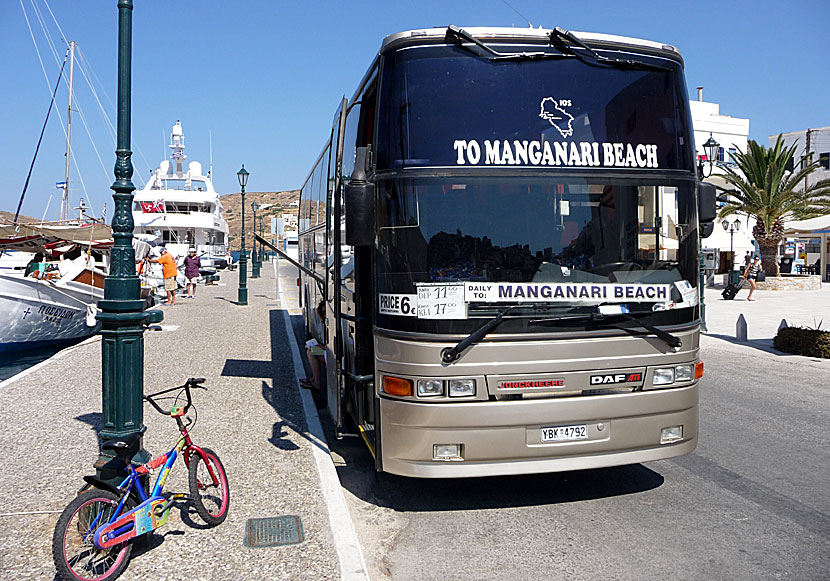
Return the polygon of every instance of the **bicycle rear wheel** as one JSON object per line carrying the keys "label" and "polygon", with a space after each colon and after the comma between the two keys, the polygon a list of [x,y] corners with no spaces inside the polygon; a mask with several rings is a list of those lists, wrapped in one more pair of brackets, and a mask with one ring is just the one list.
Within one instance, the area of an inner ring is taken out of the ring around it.
{"label": "bicycle rear wheel", "polygon": [[[108,491],[93,489],[81,494],[71,501],[59,518],[53,535],[52,548],[54,564],[60,576],[67,580],[104,581],[114,579],[122,573],[128,564],[133,544],[129,542],[107,549],[100,550],[96,548],[93,541],[95,530],[110,519],[117,508],[119,499],[116,495]],[[128,498],[124,510],[129,510],[136,505]]]}
{"label": "bicycle rear wheel", "polygon": [[[226,474],[223,465],[216,453],[207,448],[201,448],[207,459],[207,463],[197,452],[191,455],[189,467],[189,486],[191,498],[198,514],[206,524],[213,526],[220,524],[226,519],[229,503],[229,488]],[[211,475],[208,464],[216,478],[216,483]]]}

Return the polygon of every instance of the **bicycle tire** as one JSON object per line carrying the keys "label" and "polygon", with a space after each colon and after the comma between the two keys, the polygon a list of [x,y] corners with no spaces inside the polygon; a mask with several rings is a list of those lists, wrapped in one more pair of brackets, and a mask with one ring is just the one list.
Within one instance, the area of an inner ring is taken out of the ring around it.
{"label": "bicycle tire", "polygon": [[[91,489],[79,495],[71,501],[60,515],[53,534],[52,545],[53,560],[58,574],[67,581],[107,581],[117,578],[126,568],[129,562],[132,549],[132,542],[126,542],[112,548],[100,550],[95,548],[91,537],[83,538],[96,516],[103,510],[103,517],[99,520],[101,524],[110,518],[118,505],[119,497],[108,491],[97,489]],[[128,497],[123,510],[128,511],[135,507],[134,501]]]}
{"label": "bicycle tire", "polygon": [[216,526],[222,523],[227,517],[230,495],[229,487],[225,470],[223,465],[217,454],[208,448],[201,448],[219,480],[219,485],[212,484],[212,479],[203,458],[197,452],[191,455],[189,467],[189,487],[192,502],[198,514],[205,523],[211,526]]}

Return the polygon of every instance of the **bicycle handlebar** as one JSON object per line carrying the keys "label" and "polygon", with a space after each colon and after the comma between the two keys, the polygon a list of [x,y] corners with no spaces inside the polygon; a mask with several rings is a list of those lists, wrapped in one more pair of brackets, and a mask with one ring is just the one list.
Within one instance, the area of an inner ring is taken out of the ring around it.
{"label": "bicycle handlebar", "polygon": [[186,410],[190,408],[192,404],[192,400],[190,390],[191,387],[195,388],[208,389],[200,384],[206,382],[206,378],[194,378],[190,377],[184,385],[171,388],[151,394],[146,395],[142,398],[148,402],[160,413],[167,416],[171,415],[171,412],[160,407],[152,398],[161,395],[172,392],[177,390],[184,389],[186,394],[187,399]]}

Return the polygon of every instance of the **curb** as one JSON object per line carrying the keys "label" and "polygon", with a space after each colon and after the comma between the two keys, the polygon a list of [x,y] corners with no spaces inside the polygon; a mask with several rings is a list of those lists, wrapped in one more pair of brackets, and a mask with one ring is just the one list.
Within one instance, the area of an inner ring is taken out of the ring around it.
{"label": "curb", "polygon": [[293,336],[293,332],[287,308],[280,293],[278,298],[282,307],[282,312],[290,345],[297,388],[301,398],[307,422],[309,439],[312,444],[312,451],[320,479],[321,489],[328,512],[333,539],[340,566],[341,579],[345,581],[368,581],[369,578],[364,558],[353,522],[350,516],[341,484],[338,477],[313,399],[309,391],[299,388],[299,380],[305,375],[299,348]]}

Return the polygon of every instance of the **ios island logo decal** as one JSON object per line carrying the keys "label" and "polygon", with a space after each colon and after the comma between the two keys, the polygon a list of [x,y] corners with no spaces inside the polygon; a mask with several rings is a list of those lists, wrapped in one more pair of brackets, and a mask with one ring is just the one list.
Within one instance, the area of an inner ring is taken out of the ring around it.
{"label": "ios island logo decal", "polygon": [[563,108],[571,105],[571,100],[558,100],[552,97],[544,97],[541,102],[541,110],[538,116],[549,121],[551,125],[555,127],[564,138],[570,137],[573,133],[572,123],[575,118]]}
{"label": "ios island logo decal", "polygon": [[[453,143],[457,165],[502,165],[535,166],[598,167],[659,168],[657,144],[583,141],[551,141],[544,135],[542,140],[528,139],[487,139],[482,143],[475,139],[455,139]],[[548,121],[565,140],[573,137],[575,116],[566,109],[573,107],[572,100],[546,96],[541,99],[538,117]]]}

